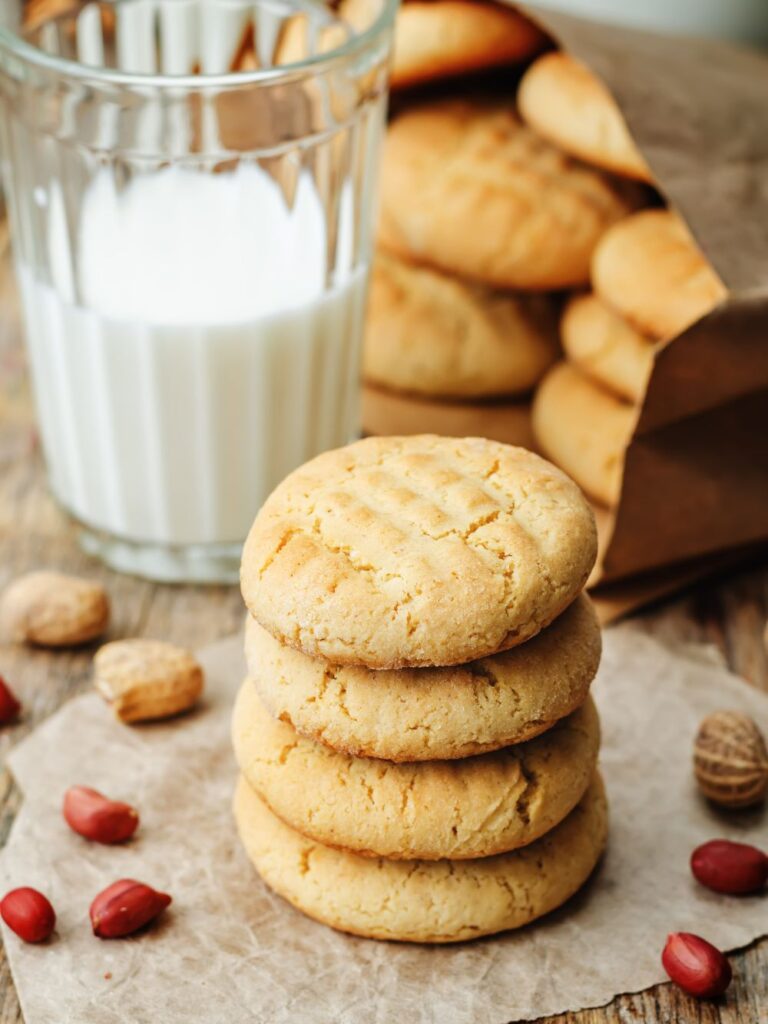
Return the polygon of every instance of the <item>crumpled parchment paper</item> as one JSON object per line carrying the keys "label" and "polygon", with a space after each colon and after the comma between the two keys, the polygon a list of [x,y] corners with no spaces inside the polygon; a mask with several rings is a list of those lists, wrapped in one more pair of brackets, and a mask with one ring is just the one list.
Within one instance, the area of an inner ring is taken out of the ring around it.
{"label": "crumpled parchment paper", "polygon": [[[768,929],[764,897],[721,897],[696,885],[687,867],[691,848],[710,837],[725,836],[765,843],[768,818],[762,810],[724,817],[706,805],[694,792],[690,745],[701,717],[722,706],[743,709],[768,725],[768,699],[708,659],[669,650],[629,625],[606,632],[604,662],[594,688],[605,731],[602,764],[613,814],[608,855],[585,890],[561,910],[519,932],[456,947],[418,947],[346,937],[309,920],[264,888],[239,847],[229,811],[235,773],[228,733],[230,706],[244,673],[240,637],[222,642],[200,652],[207,674],[206,704],[191,716],[164,724],[128,728],[116,722],[96,695],[73,699],[15,750],[9,763],[26,797],[0,862],[3,887],[32,884],[50,895],[58,913],[58,931],[48,944],[28,947],[4,928],[6,946],[27,1024],[231,1024],[254,1022],[318,1024],[383,1024],[400,1019],[411,1024],[495,1024],[603,1004],[619,993],[639,990],[665,979],[659,958],[668,931],[696,931],[727,950],[745,945]],[[87,906],[101,887],[127,875],[172,893],[175,902],[157,927],[135,939],[105,942],[91,936]],[[133,803],[141,810],[141,830],[128,846],[110,848],[88,843],[69,831],[59,812],[64,789],[79,782]]]}

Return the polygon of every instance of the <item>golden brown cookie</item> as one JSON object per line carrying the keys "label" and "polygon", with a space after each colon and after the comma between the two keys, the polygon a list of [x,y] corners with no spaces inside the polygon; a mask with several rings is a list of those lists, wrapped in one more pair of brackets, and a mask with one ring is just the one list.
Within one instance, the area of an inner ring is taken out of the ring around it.
{"label": "golden brown cookie", "polygon": [[397,764],[379,759],[353,757],[299,736],[289,724],[273,719],[264,707],[251,680],[246,680],[240,691],[233,714],[233,746],[241,774],[274,812],[293,829],[322,843],[366,855],[400,859],[465,859],[492,855],[527,845],[557,825],[581,799],[595,770],[600,742],[599,718],[590,697],[582,707],[534,739],[490,753],[462,759]]}
{"label": "golden brown cookie", "polygon": [[499,66],[523,60],[539,50],[545,42],[541,31],[520,14],[503,4],[480,2],[476,0],[409,0],[401,6],[397,16],[391,83],[394,89]]}
{"label": "golden brown cookie", "polygon": [[561,323],[561,338],[567,358],[587,375],[622,398],[635,403],[642,401],[652,370],[657,343],[638,332],[594,294],[574,296],[567,305]]}
{"label": "golden brown cookie", "polygon": [[538,389],[533,406],[533,428],[542,451],[573,478],[592,499],[608,507],[616,507],[620,495],[625,450],[631,438],[637,416],[637,409],[596,384],[568,362],[562,362],[550,371]]}
{"label": "golden brown cookie", "polygon": [[594,515],[577,487],[562,472],[528,451],[477,438],[452,439],[419,434],[411,437],[370,438],[321,455],[289,475],[265,502],[252,527],[243,552],[241,582],[244,599],[253,616],[280,641],[338,664],[361,664],[375,669],[461,664],[518,645],[549,624],[580,592],[596,557]]}
{"label": "golden brown cookie", "polygon": [[569,154],[608,171],[647,182],[653,182],[651,171],[631,137],[623,116],[612,95],[600,79],[582,63],[562,52],[552,52],[539,57],[523,76],[518,93],[518,107],[523,118],[534,130]]}
{"label": "golden brown cookie", "polygon": [[355,756],[408,762],[463,758],[525,741],[543,732],[584,703],[600,661],[601,637],[594,609],[586,596],[581,596],[548,627],[531,640],[507,652],[454,668],[384,670],[376,671],[357,666],[336,666],[282,645],[249,616],[245,644],[250,677],[265,707],[274,717],[293,726],[299,734]]}
{"label": "golden brown cookie", "polygon": [[528,847],[494,857],[463,861],[395,861],[369,858],[327,847],[296,833],[279,820],[241,778],[235,795],[234,810],[240,837],[253,864],[269,886],[308,916],[342,931],[377,939],[437,943],[462,941],[522,926],[561,905],[583,885],[599,861],[608,837],[608,809],[602,782],[597,774],[582,800],[559,826]]}
{"label": "golden brown cookie", "polygon": [[451,437],[482,437],[508,444],[532,449],[535,445],[531,424],[531,406],[528,400],[470,402],[429,399],[389,391],[371,386],[363,386],[361,408],[363,431],[366,435],[408,435],[430,433]]}
{"label": "golden brown cookie", "polygon": [[595,251],[592,268],[593,286],[599,297],[644,334],[654,338],[667,339],[675,336],[704,316],[726,298],[727,290],[696,244],[682,219],[672,211],[655,209],[640,212],[613,227],[604,235]]}
{"label": "golden brown cookie", "polygon": [[633,183],[619,181],[562,153],[520,121],[509,102],[440,101],[411,108],[393,120],[385,139],[382,169],[379,239],[383,246],[411,261],[427,263],[446,272],[502,288],[526,290],[554,290],[588,283],[591,252],[605,230],[641,203],[643,192]]}
{"label": "golden brown cookie", "polygon": [[364,380],[384,388],[434,397],[472,398],[529,393],[557,357],[557,306],[550,296],[516,294],[489,289],[424,267],[418,267],[380,250],[374,265],[370,287],[363,362]]}

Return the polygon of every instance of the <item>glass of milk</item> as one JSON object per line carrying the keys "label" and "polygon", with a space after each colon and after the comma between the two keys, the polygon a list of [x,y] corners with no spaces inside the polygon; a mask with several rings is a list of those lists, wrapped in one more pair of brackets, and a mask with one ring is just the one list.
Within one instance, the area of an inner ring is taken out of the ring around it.
{"label": "glass of milk", "polygon": [[388,64],[396,0],[350,0],[328,6],[316,0],[120,0],[114,3],[29,0],[0,26],[0,145],[42,444],[54,496],[80,526],[83,545],[115,568],[157,579],[223,581],[235,579],[241,545],[259,505],[285,474],[320,451],[345,444],[358,434],[359,353],[371,244],[377,161],[386,103]]}

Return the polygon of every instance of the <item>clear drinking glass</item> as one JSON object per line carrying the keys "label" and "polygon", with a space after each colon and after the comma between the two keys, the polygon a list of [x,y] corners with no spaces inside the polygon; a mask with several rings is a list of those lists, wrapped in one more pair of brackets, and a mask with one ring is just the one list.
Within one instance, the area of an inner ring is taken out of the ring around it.
{"label": "clear drinking glass", "polygon": [[80,525],[84,546],[118,569],[165,580],[234,580],[241,546],[258,506],[284,475],[300,463],[357,435],[359,352],[371,242],[377,161],[384,116],[395,0],[350,0],[335,9],[312,0],[123,0],[112,3],[33,0],[24,7],[6,3],[0,34],[0,116],[2,159],[39,422],[52,492]]}

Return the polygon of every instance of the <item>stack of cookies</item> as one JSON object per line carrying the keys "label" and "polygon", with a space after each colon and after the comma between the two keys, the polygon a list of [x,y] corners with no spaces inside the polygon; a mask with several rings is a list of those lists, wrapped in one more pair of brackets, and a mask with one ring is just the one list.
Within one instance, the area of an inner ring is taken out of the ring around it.
{"label": "stack of cookies", "polygon": [[513,96],[469,96],[409,101],[391,123],[384,148],[377,258],[374,264],[364,352],[363,426],[368,433],[409,432],[432,428],[458,435],[474,432],[508,442],[532,445],[528,399],[539,380],[559,357],[558,324],[562,290],[586,285],[593,250],[606,230],[645,202],[644,187],[573,158],[519,118]]}
{"label": "stack of cookies", "polygon": [[[611,227],[598,241],[591,260],[591,291],[573,296],[567,303],[561,323],[561,338],[566,358],[550,371],[539,388],[534,402],[533,423],[537,446],[573,477],[597,504],[610,508],[617,506],[622,484],[624,453],[632,434],[658,348],[710,311],[725,295],[725,288],[695,244],[682,220],[669,209],[642,210]],[[563,53],[550,53],[538,59],[522,78],[518,98],[519,111],[528,124],[564,152],[617,175],[651,183],[651,172],[632,140],[622,116],[609,92],[588,69]]]}
{"label": "stack of cookies", "polygon": [[303,912],[340,930],[377,938],[425,942],[454,942],[521,926],[564,902],[586,881],[604,848],[607,831],[606,801],[598,772],[599,722],[588,691],[600,658],[600,632],[583,587],[595,559],[594,517],[577,487],[558,470],[530,452],[484,439],[373,438],[321,455],[286,478],[260,510],[243,551],[242,590],[250,613],[246,638],[248,673],[234,711],[233,739],[241,775],[234,809],[244,847],[266,883]]}

